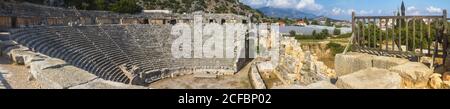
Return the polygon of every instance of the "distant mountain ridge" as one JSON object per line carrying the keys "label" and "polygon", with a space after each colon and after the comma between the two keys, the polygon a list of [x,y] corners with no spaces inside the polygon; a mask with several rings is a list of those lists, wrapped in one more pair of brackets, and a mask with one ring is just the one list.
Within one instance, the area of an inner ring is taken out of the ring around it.
{"label": "distant mountain ridge", "polygon": [[319,16],[315,18],[312,20],[324,21],[325,19],[330,21],[333,22],[343,22],[347,20],[342,20],[330,18],[325,16]]}
{"label": "distant mountain ridge", "polygon": [[267,16],[279,18],[290,18],[297,19],[307,17],[305,18],[312,19],[317,18],[318,16],[314,14],[305,12],[299,10],[291,9],[274,8],[272,7],[264,7],[256,9],[260,11],[263,13]]}

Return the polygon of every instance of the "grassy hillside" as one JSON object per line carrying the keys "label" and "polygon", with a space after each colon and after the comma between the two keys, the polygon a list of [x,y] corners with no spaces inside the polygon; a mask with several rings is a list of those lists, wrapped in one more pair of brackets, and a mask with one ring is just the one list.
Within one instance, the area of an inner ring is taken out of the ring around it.
{"label": "grassy hillside", "polygon": [[[78,9],[85,10],[105,10],[118,12],[125,13],[137,13],[143,9],[152,10],[156,9],[161,10],[170,10],[175,13],[189,13],[197,11],[202,11],[208,13],[231,13],[241,15],[252,15],[255,20],[261,20],[264,16],[262,13],[236,0],[14,0],[20,2],[27,2],[46,5],[62,7],[74,7]],[[49,1],[54,1],[50,3]]]}

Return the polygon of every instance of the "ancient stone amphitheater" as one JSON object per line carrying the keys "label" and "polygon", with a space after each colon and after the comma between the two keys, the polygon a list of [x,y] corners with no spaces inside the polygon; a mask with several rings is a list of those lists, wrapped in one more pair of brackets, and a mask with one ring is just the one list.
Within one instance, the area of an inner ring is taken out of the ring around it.
{"label": "ancient stone amphitheater", "polygon": [[[231,74],[237,72],[243,66],[245,59],[233,58],[210,58],[206,59],[198,58],[172,58],[171,47],[172,42],[179,36],[170,35],[171,27],[175,24],[181,22],[189,24],[193,22],[193,15],[203,15],[203,22],[215,23],[240,22],[246,23],[248,19],[243,16],[228,14],[208,14],[204,13],[182,14],[146,13],[132,15],[128,14],[120,14],[103,11],[87,11],[49,7],[26,3],[0,3],[0,30],[9,30],[10,34],[8,38],[2,37],[5,40],[10,40],[11,44],[3,44],[2,49],[15,61],[30,66],[33,74],[33,62],[41,61],[43,57],[56,58],[62,60],[66,63],[89,72],[102,79],[107,80],[124,83],[139,84],[151,83],[162,78],[175,76],[181,73],[191,73],[196,72],[218,74],[216,75]],[[26,52],[32,55],[23,55],[27,53],[19,53],[14,51]]]}

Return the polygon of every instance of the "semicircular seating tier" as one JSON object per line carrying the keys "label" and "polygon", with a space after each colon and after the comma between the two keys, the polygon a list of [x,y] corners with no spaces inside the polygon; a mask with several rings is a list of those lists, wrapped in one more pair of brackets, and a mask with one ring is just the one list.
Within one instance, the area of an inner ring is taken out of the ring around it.
{"label": "semicircular seating tier", "polygon": [[104,79],[120,82],[127,83],[131,80],[120,70],[119,65],[125,65],[130,70],[132,65],[139,67],[139,72],[148,75],[144,78],[157,78],[146,82],[151,82],[160,79],[161,75],[168,75],[166,70],[197,69],[214,69],[232,71],[236,72],[238,68],[235,66],[239,59],[233,58],[186,58],[182,59],[178,58],[173,58],[171,50],[172,43],[177,37],[170,34],[170,30],[171,26],[165,25],[103,25],[99,26],[44,26],[38,27],[22,28],[11,30],[11,39],[35,51],[52,57],[59,58],[67,62],[92,73]]}

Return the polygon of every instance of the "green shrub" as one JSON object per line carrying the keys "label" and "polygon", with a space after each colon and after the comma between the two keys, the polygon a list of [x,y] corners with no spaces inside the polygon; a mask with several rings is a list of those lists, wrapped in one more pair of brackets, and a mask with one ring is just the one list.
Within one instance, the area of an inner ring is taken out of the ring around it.
{"label": "green shrub", "polygon": [[347,33],[345,34],[341,34],[335,37],[336,38],[347,38],[351,37],[352,33]]}
{"label": "green shrub", "polygon": [[121,13],[130,13],[132,14],[141,12],[142,8],[136,4],[136,0],[121,0],[117,2],[110,6],[111,11]]}
{"label": "green shrub", "polygon": [[341,34],[341,30],[337,28],[335,28],[333,32],[333,35],[340,35]]}
{"label": "green shrub", "polygon": [[331,42],[327,44],[327,48],[329,48],[331,50],[332,54],[333,55],[337,55],[335,54],[342,53],[344,51],[345,47],[346,46],[343,46],[337,43]]}

